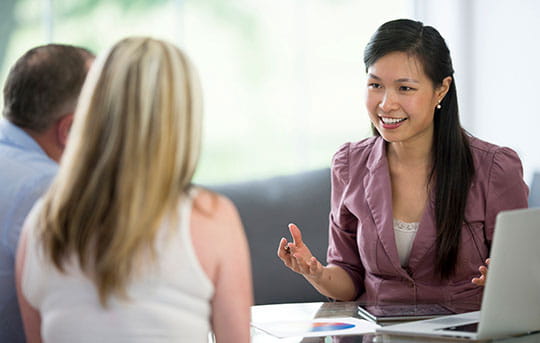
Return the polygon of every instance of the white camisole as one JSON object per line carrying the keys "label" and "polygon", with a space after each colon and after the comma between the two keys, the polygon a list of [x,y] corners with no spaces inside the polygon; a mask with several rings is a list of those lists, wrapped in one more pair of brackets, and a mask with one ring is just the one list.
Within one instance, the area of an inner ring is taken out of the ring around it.
{"label": "white camisole", "polygon": [[418,230],[419,224],[418,222],[410,223],[404,222],[398,219],[394,219],[393,223],[395,239],[401,266],[403,267],[407,266],[410,254],[415,237]]}
{"label": "white camisole", "polygon": [[103,308],[100,304],[94,283],[82,273],[76,262],[70,263],[66,269],[67,273],[61,273],[47,260],[43,258],[42,247],[35,239],[35,208],[29,220],[27,238],[27,253],[22,282],[23,293],[32,306],[39,310],[41,317],[41,332],[44,342],[65,343],[80,342],[122,343],[181,342],[207,342],[210,329],[211,308],[210,303],[214,290],[213,284],[203,270],[196,255],[192,244],[189,224],[193,201],[189,198],[179,202],[180,222],[174,229],[163,224],[156,238],[156,263],[149,263],[126,288],[130,300],[124,300],[111,295],[107,308]]}

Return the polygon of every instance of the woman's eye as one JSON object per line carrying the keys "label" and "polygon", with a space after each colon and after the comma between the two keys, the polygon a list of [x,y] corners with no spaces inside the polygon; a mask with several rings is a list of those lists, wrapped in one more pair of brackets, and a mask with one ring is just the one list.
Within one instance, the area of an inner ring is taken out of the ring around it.
{"label": "woman's eye", "polygon": [[404,92],[414,90],[412,87],[405,86],[400,86],[399,89],[401,91],[406,91]]}
{"label": "woman's eye", "polygon": [[377,89],[383,87],[380,84],[376,83],[369,83],[368,86],[368,88],[372,88]]}

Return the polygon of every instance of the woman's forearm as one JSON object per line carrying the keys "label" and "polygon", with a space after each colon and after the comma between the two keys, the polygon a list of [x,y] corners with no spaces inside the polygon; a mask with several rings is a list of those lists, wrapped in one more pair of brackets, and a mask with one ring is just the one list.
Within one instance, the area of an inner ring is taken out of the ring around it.
{"label": "woman's forearm", "polygon": [[350,276],[345,270],[338,266],[330,264],[323,268],[323,273],[319,278],[315,279],[304,276],[313,286],[318,291],[325,296],[336,300],[345,301],[353,301],[356,294],[356,288]]}

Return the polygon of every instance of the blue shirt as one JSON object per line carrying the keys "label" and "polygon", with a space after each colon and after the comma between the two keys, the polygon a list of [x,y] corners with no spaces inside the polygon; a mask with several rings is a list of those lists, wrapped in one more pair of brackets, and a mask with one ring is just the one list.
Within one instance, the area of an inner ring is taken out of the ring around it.
{"label": "blue shirt", "polygon": [[0,342],[24,342],[24,334],[16,295],[14,269],[15,258],[19,236],[24,220],[36,201],[43,195],[57,171],[58,167],[57,163],[46,155],[46,154],[36,141],[23,130],[4,119],[0,119],[0,126]]}

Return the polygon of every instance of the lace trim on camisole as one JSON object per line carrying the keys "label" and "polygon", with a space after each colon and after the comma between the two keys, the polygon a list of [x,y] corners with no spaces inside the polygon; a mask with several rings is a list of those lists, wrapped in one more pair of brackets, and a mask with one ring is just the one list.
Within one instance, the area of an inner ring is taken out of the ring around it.
{"label": "lace trim on camisole", "polygon": [[404,232],[414,232],[418,231],[419,223],[420,222],[416,222],[410,223],[404,222],[398,219],[394,219],[393,222],[394,230],[396,230]]}

